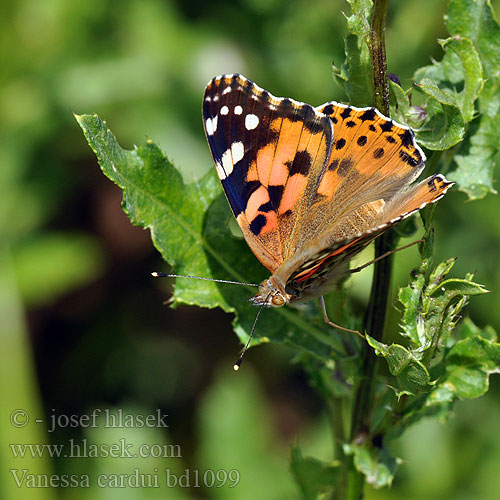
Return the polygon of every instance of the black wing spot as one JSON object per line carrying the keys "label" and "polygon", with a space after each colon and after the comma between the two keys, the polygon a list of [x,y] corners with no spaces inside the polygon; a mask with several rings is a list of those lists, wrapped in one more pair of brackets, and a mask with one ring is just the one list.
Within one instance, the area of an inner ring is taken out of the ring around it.
{"label": "black wing spot", "polygon": [[381,124],[381,130],[384,132],[390,132],[393,128],[393,122],[391,121],[386,121]]}
{"label": "black wing spot", "polygon": [[328,104],[322,111],[322,113],[329,115],[333,114],[334,106],[332,104]]}
{"label": "black wing spot", "polygon": [[376,130],[375,126],[371,124],[369,126],[370,131],[371,131],[375,132]]}
{"label": "black wing spot", "polygon": [[402,161],[408,164],[412,167],[416,167],[421,164],[420,163],[419,161],[411,157],[408,153],[403,150],[399,150],[399,155]]}
{"label": "black wing spot", "polygon": [[430,191],[432,192],[437,190],[437,187],[435,181],[436,177],[432,177],[428,182],[429,190]]}
{"label": "black wing spot", "polygon": [[356,122],[355,122],[351,120],[350,120],[345,123],[345,125],[350,128],[351,128],[355,126],[356,126]]}
{"label": "black wing spot", "polygon": [[312,164],[312,157],[308,152],[304,150],[305,151],[298,151],[295,155],[293,161],[285,163],[289,169],[289,176],[299,173],[307,177],[309,171]]}
{"label": "black wing spot", "polygon": [[266,224],[267,220],[265,216],[261,214],[258,214],[253,220],[250,225],[250,229],[253,234],[258,235],[262,229]]}
{"label": "black wing spot", "polygon": [[389,136],[391,135],[387,136],[386,137],[386,141],[392,144],[396,142],[396,141],[393,136]]}
{"label": "black wing spot", "polygon": [[275,208],[279,207],[283,194],[284,190],[284,186],[280,185],[270,185],[269,187],[268,185],[268,190],[270,201]]}
{"label": "black wing spot", "polygon": [[335,117],[331,117],[332,122],[335,124],[339,123],[338,122],[338,119]]}
{"label": "black wing spot", "polygon": [[271,96],[269,92],[267,90],[263,90],[261,94],[261,97],[263,105],[265,105],[271,100]]}
{"label": "black wing spot", "polygon": [[366,121],[373,121],[375,118],[376,114],[375,109],[371,108],[367,110],[361,115],[361,120]]}
{"label": "black wing spot", "polygon": [[342,149],[345,145],[346,144],[346,140],[344,138],[340,138],[335,144],[335,148],[338,150]]}
{"label": "black wing spot", "polygon": [[408,129],[401,134],[399,134],[400,139],[401,137],[402,144],[403,146],[408,147],[412,145],[413,143],[413,133]]}
{"label": "black wing spot", "polygon": [[352,158],[345,158],[343,159],[342,159],[339,166],[338,167],[337,171],[338,175],[344,177],[349,173],[352,168],[354,164]]}
{"label": "black wing spot", "polygon": [[329,164],[328,170],[333,171],[337,169],[339,163],[339,159],[334,159],[330,165]]}
{"label": "black wing spot", "polygon": [[364,134],[357,139],[357,144],[360,146],[365,146],[367,142],[367,138]]}
{"label": "black wing spot", "polygon": [[339,115],[344,119],[348,118],[351,115],[352,109],[353,108],[347,107],[342,111],[343,112]]}
{"label": "black wing spot", "polygon": [[259,206],[258,211],[260,212],[264,212],[264,213],[272,211],[274,210],[272,203],[269,201]]}
{"label": "black wing spot", "polygon": [[380,159],[384,154],[385,152],[383,148],[377,148],[373,153],[373,157],[376,159]]}

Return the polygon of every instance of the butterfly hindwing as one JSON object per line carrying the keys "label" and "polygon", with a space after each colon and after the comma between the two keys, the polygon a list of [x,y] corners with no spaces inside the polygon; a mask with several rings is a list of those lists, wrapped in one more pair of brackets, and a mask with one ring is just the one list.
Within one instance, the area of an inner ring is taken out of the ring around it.
{"label": "butterfly hindwing", "polygon": [[333,141],[333,129],[331,120],[310,105],[283,98],[277,98],[240,75],[225,75],[213,79],[206,88],[203,104],[203,118],[207,137],[219,177],[233,212],[252,251],[267,268],[273,271],[294,252],[294,234],[298,234],[303,211],[308,207],[309,192],[315,192],[317,181],[326,167]]}
{"label": "butterfly hindwing", "polygon": [[310,259],[293,271],[288,280],[291,286],[300,289],[302,293],[314,283],[322,275],[326,274],[332,269],[338,267],[358,253],[382,232],[391,226],[410,216],[427,205],[439,200],[453,184],[445,179],[442,175],[437,174],[408,189],[403,191],[393,198],[384,211],[384,218],[375,221],[373,227],[366,232],[349,240],[335,242],[332,247],[321,250]]}

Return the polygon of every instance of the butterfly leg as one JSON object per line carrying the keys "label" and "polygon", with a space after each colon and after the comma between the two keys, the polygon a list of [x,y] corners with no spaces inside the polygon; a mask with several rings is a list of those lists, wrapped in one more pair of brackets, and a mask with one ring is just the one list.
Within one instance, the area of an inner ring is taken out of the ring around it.
{"label": "butterfly leg", "polygon": [[326,324],[340,330],[350,332],[356,334],[362,338],[365,339],[364,335],[359,332],[359,331],[346,328],[336,324],[331,321],[328,316],[325,303],[323,296],[320,296],[319,299],[321,307],[323,318]]}

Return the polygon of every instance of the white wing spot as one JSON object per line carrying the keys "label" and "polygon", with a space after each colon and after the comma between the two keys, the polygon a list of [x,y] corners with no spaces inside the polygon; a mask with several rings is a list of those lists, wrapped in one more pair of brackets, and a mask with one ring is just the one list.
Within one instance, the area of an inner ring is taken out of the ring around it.
{"label": "white wing spot", "polygon": [[213,118],[208,118],[205,123],[206,129],[208,135],[211,136],[216,132],[217,128],[217,121],[218,117],[216,116]]}
{"label": "white wing spot", "polygon": [[234,142],[229,149],[224,152],[221,158],[221,169],[217,168],[218,174],[220,179],[224,179],[229,176],[232,172],[235,164],[243,158],[244,154],[244,146],[242,142]]}
{"label": "white wing spot", "polygon": [[231,87],[229,86],[227,87],[222,91],[222,95],[224,95],[230,92],[231,92]]}
{"label": "white wing spot", "polygon": [[245,126],[247,130],[252,130],[256,128],[258,126],[259,122],[259,118],[254,114],[248,114],[245,118]]}
{"label": "white wing spot", "polygon": [[222,115],[227,115],[229,112],[229,108],[225,105],[221,108],[220,113]]}
{"label": "white wing spot", "polygon": [[241,115],[243,110],[243,108],[239,105],[237,105],[234,109],[234,114],[237,115]]}
{"label": "white wing spot", "polygon": [[231,145],[231,150],[234,164],[235,163],[236,163],[242,159],[244,155],[244,146],[242,142],[236,142]]}
{"label": "white wing spot", "polygon": [[222,165],[219,161],[215,163],[217,174],[220,180],[222,180],[226,178],[226,175],[223,168],[222,169]]}

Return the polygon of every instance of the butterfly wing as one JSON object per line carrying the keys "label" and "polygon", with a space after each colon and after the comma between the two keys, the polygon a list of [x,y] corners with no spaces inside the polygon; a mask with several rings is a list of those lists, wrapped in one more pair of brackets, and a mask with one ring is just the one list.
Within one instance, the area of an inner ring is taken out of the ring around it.
{"label": "butterfly wing", "polygon": [[402,191],[392,198],[387,204],[379,217],[374,217],[374,225],[364,233],[355,236],[348,240],[339,240],[335,242],[328,248],[318,246],[315,252],[306,259],[299,254],[278,271],[281,279],[287,284],[287,288],[292,296],[298,299],[305,299],[311,296],[319,295],[323,292],[323,288],[328,288],[328,282],[339,275],[333,272],[337,269],[342,269],[342,265],[368,245],[374,239],[391,226],[408,217],[428,204],[438,201],[454,183],[446,180],[443,176],[438,174],[430,177],[416,185]]}
{"label": "butterfly wing", "polygon": [[319,249],[336,248],[339,242],[346,242],[400,219],[441,197],[451,185],[443,176],[436,176],[427,179],[416,186],[412,184],[424,168],[425,155],[415,141],[413,132],[407,127],[396,123],[373,108],[357,108],[331,102],[316,108],[331,118],[335,133],[335,138],[327,168],[317,182],[317,191],[309,193],[309,205],[297,236],[296,251],[300,250],[298,260],[294,265],[302,266],[301,260],[308,259]]}
{"label": "butterfly wing", "polygon": [[434,175],[417,184],[412,183],[424,168],[425,155],[416,143],[413,132],[408,128],[385,117],[373,108],[356,108],[336,103],[327,103],[317,109],[331,118],[335,133],[335,138],[327,168],[318,181],[317,191],[311,193],[309,206],[301,223],[294,256],[276,271],[277,278],[286,285],[293,297],[302,298],[321,294],[330,282],[338,279],[339,271],[345,267],[346,262],[389,227],[429,204],[438,201],[453,184],[440,175]]}
{"label": "butterfly wing", "polygon": [[333,126],[330,118],[310,105],[283,98],[277,98],[240,75],[235,74],[216,77],[207,86],[203,102],[203,119],[207,138],[220,180],[230,205],[246,240],[255,255],[269,270],[273,271],[293,254],[302,215],[309,205],[307,193],[315,191],[317,181],[326,169],[333,143]]}

